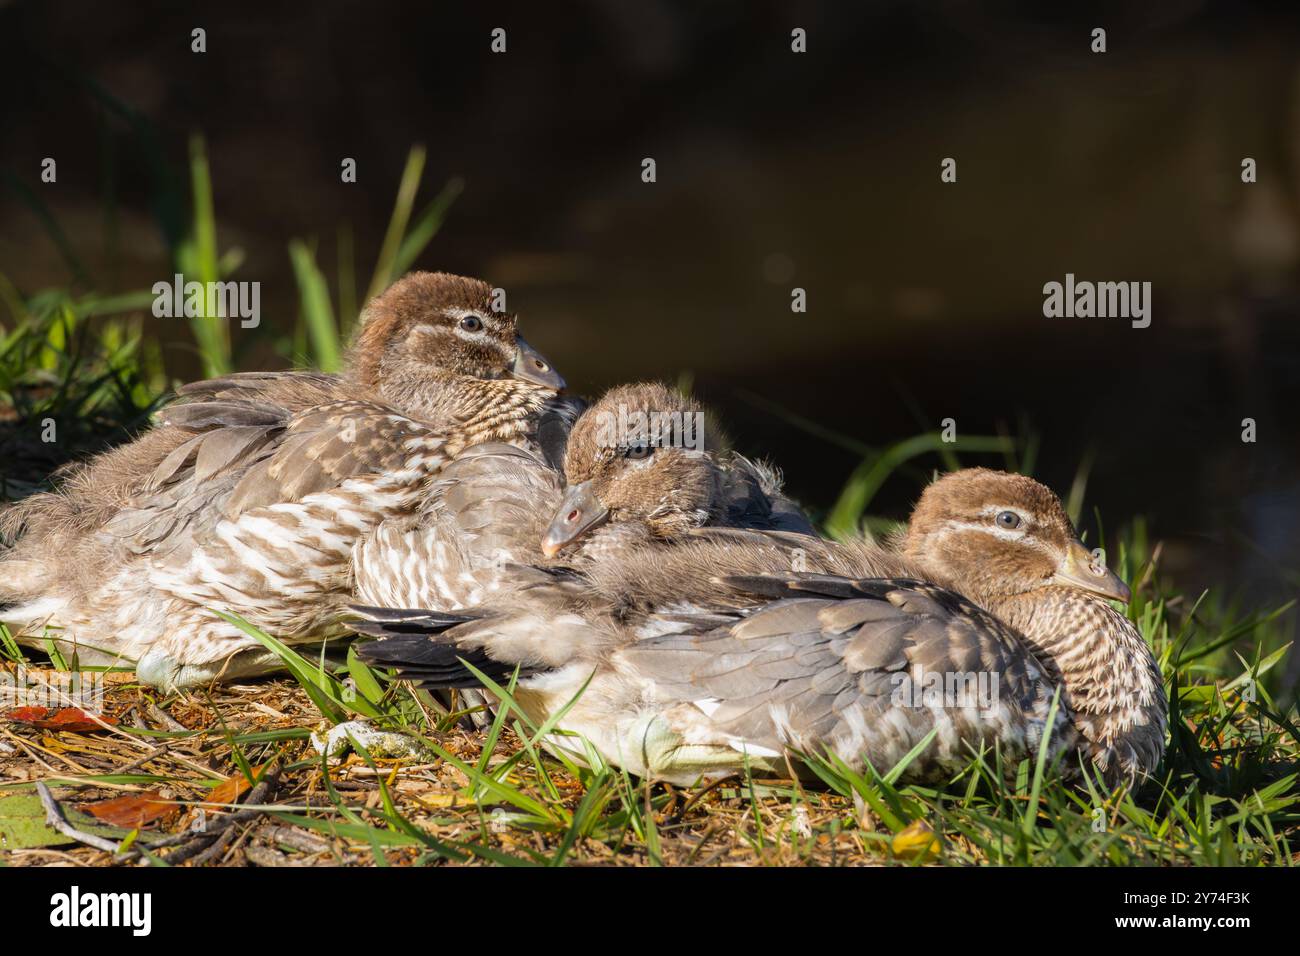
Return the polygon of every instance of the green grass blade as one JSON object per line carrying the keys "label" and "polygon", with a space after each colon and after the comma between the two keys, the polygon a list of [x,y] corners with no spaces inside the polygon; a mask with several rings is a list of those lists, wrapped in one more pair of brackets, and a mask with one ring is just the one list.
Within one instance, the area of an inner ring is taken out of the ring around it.
{"label": "green grass blade", "polygon": [[314,365],[323,371],[333,373],[340,371],[342,349],[340,332],[334,314],[326,281],[316,263],[314,253],[300,239],[289,242],[289,253],[298,287],[302,313],[312,348]]}
{"label": "green grass blade", "polygon": [[418,216],[401,243],[392,267],[392,277],[394,278],[406,272],[414,263],[440,229],[451,206],[464,188],[463,180],[456,178],[449,181],[435,198]]}
{"label": "green grass blade", "polygon": [[400,182],[397,195],[366,298],[371,299],[388,287],[397,275],[397,260],[421,180],[427,152],[423,146],[418,145],[411,148]]}

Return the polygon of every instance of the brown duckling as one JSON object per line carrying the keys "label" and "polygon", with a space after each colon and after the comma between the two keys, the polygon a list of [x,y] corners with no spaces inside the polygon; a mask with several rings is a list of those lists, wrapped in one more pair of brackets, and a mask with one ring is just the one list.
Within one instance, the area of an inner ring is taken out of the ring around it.
{"label": "brown duckling", "polygon": [[712,417],[698,403],[656,382],[611,388],[576,424],[567,444],[565,459],[566,492],[543,539],[543,552],[550,557],[607,522],[633,524],[645,530],[653,540],[668,541],[704,526],[770,529],[812,534],[814,530],[803,511],[781,492],[781,476],[772,469],[730,452]]}
{"label": "brown duckling", "polygon": [[66,655],[97,664],[135,661],[142,681],[166,687],[261,672],[276,664],[255,641],[213,611],[228,610],[292,643],[340,634],[336,618],[351,592],[351,546],[384,521],[411,513],[444,465],[477,442],[531,442],[564,383],[550,364],[518,337],[516,316],[491,311],[492,288],[481,281],[438,273],[413,273],[369,303],[344,375],[295,372],[239,375],[183,387],[180,402],[163,409],[160,427],[73,470],[54,492],[28,498],[3,514],[3,529],[18,540],[0,562],[0,616],[22,641],[39,643],[48,631]]}

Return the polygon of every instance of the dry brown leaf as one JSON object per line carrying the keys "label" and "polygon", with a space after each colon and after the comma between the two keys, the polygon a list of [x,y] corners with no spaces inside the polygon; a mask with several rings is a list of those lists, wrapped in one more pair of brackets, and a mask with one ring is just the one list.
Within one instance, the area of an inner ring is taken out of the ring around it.
{"label": "dry brown leaf", "polygon": [[139,794],[133,794],[111,799],[90,805],[85,808],[96,818],[112,825],[130,829],[141,828],[153,822],[168,819],[179,813],[180,807],[174,802],[163,800],[158,791],[146,791]]}
{"label": "dry brown leaf", "polygon": [[56,710],[52,708],[36,707],[23,707],[9,711],[4,715],[6,719],[41,729],[59,732],[92,732],[104,730],[103,724],[114,725],[118,723],[117,718],[105,715],[98,715],[93,719],[79,708],[72,707]]}

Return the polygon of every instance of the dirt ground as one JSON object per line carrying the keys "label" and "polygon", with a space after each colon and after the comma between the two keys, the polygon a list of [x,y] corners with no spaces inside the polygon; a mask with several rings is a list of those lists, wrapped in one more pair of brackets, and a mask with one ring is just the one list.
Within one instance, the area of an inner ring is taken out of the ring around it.
{"label": "dirt ground", "polygon": [[[570,863],[643,865],[648,862],[708,864],[880,863],[883,851],[848,800],[832,793],[804,792],[792,808],[790,781],[768,782],[756,792],[739,781],[691,792],[624,781],[627,797],[648,806],[655,830],[652,841],[623,819],[616,796],[589,836],[566,836],[565,814],[573,815],[587,790],[559,767],[547,766],[548,782],[523,761],[509,774],[510,783],[556,810],[556,824],[521,818],[514,807],[473,802],[467,775],[446,759],[365,760],[354,754],[325,766],[309,735],[327,726],[305,692],[291,680],[267,681],[163,698],[135,683],[132,675],[113,675],[102,711],[108,726],[41,727],[11,710],[0,721],[0,818],[6,796],[29,795],[43,781],[73,830],[115,844],[138,827],[140,835],[122,856],[52,833],[48,845],[0,849],[7,863],[20,866],[139,865],[142,847],[156,859],[189,866],[357,866],[430,862],[536,862],[551,858],[566,841],[565,859]],[[438,735],[438,743],[450,754],[473,765],[481,758],[485,732],[458,726]],[[521,741],[507,730],[487,762],[494,767],[520,749]],[[400,819],[430,839],[412,841]],[[250,786],[240,764],[251,769],[258,785]]]}

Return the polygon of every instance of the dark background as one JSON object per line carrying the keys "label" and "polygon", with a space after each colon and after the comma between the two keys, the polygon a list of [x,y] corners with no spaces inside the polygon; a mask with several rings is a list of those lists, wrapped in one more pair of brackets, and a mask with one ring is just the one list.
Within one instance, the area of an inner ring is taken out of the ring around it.
{"label": "dark background", "polygon": [[[1290,599],[1300,578],[1300,328],[1296,320],[1300,291],[1300,15],[1281,6],[1166,0],[1126,6],[1091,3],[1085,13],[1041,3],[622,2],[594,0],[557,4],[82,4],[0,1],[0,168],[45,201],[105,291],[140,289],[171,276],[165,232],[184,229],[184,210],[155,207],[159,176],[185,178],[187,137],[203,132],[212,168],[220,248],[241,247],[247,257],[233,279],[261,281],[263,325],[291,328],[298,298],[285,244],[293,236],[314,236],[328,277],[340,223],[351,226],[363,290],[411,144],[429,147],[422,202],[454,176],[466,189],[418,266],[477,275],[506,288],[528,336],[585,393],[630,378],[692,376],[697,392],[718,406],[743,451],[776,459],[796,496],[828,508],[861,455],[795,424],[790,414],[877,448],[954,418],[960,432],[1040,436],[1039,476],[1065,494],[1082,460],[1093,459],[1087,498],[1114,525],[1143,514],[1182,587],[1224,584],[1255,599]],[[76,282],[30,208],[9,188],[0,193],[0,269],[23,294]],[[1153,323],[1140,331],[1122,319],[1044,319],[1042,286],[1070,272],[1082,279],[1153,282]],[[148,318],[175,378],[195,378],[199,369],[184,323]],[[903,517],[933,456],[887,483],[871,510]],[[232,328],[241,368],[283,365],[260,337]],[[98,90],[134,109],[142,125],[106,109]],[[43,156],[58,158],[58,184],[39,184]],[[809,313],[790,313],[790,287],[807,289]],[[1108,53],[1089,52],[1092,27],[1108,29]],[[807,29],[809,53],[790,53],[792,27]],[[340,183],[342,157],[357,159],[359,183]],[[957,158],[958,183],[940,183],[941,158]],[[489,32],[506,28],[509,53],[492,55]],[[1259,183],[1241,184],[1240,161],[1258,160]],[[190,29],[207,29],[207,53],[190,53]],[[1258,420],[1258,443],[1241,443],[1242,418]],[[642,184],[640,161],[657,159],[658,183]],[[962,461],[999,466],[999,455]]]}

